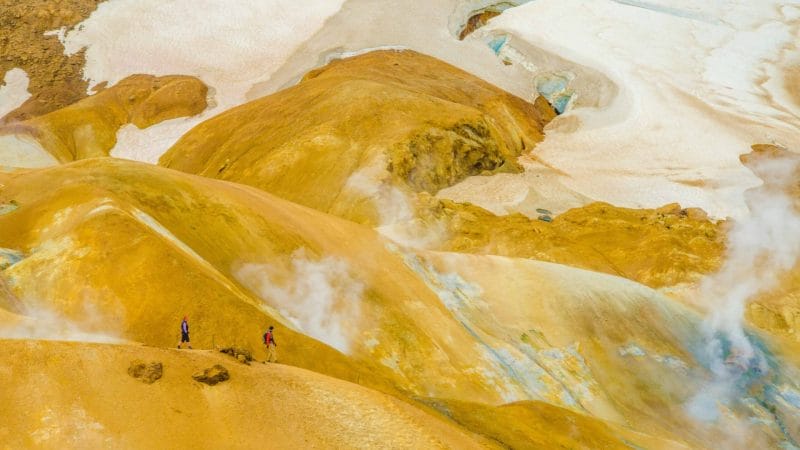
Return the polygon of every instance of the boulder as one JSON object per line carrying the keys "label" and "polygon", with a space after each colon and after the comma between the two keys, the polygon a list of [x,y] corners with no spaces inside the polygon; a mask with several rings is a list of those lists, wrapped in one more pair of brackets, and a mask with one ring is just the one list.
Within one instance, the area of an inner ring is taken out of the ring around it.
{"label": "boulder", "polygon": [[161,362],[154,362],[146,363],[140,360],[133,360],[128,369],[128,374],[133,377],[146,384],[152,384],[163,376],[163,367]]}
{"label": "boulder", "polygon": [[201,372],[196,373],[192,376],[194,380],[213,386],[230,378],[228,370],[223,366],[217,364],[209,368],[208,368]]}
{"label": "boulder", "polygon": [[241,348],[233,347],[227,347],[220,349],[220,352],[227,354],[237,359],[241,363],[249,365],[253,359],[252,354],[249,350]]}

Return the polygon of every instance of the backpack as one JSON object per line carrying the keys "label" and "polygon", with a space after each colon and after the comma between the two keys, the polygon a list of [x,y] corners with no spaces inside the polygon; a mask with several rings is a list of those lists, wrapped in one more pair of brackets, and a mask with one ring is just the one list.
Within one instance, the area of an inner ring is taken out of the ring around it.
{"label": "backpack", "polygon": [[269,345],[272,341],[272,336],[271,332],[267,331],[264,335],[264,343],[265,345]]}

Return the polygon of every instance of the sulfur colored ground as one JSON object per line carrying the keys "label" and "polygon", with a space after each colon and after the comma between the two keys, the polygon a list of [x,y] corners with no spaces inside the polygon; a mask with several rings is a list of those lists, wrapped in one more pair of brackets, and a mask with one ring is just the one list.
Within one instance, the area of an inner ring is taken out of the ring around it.
{"label": "sulfur colored ground", "polygon": [[[693,373],[704,373],[691,354],[691,343],[699,331],[699,317],[642,285],[615,277],[524,259],[491,256],[416,252],[398,247],[367,227],[282,200],[258,189],[130,161],[99,157],[54,167],[0,175],[0,203],[16,202],[18,209],[0,216],[0,247],[13,249],[25,256],[2,272],[11,292],[25,307],[5,313],[0,333],[22,337],[29,330],[66,322],[74,325],[49,339],[130,340],[167,348],[177,345],[180,317],[189,314],[194,348],[234,346],[249,349],[259,361],[265,357],[260,338],[267,324],[277,325],[280,361],[399,396],[446,398],[492,405],[535,398],[605,421],[626,423],[633,429],[658,438],[680,440],[687,423],[679,406],[698,388]],[[633,360],[619,351],[634,343],[648,356]],[[699,430],[691,442],[706,443],[716,434]],[[677,366],[669,369],[661,360],[673,357]],[[734,417],[746,417],[746,412],[735,410]],[[659,377],[658,387],[646,381]],[[322,313],[320,322],[309,311]]]}
{"label": "sulfur colored ground", "polygon": [[[241,347],[264,359],[260,338],[267,324],[277,325],[280,361],[401,397],[433,397],[495,405],[535,398],[610,423],[622,423],[651,439],[689,442],[694,446],[708,445],[718,437],[721,429],[708,429],[688,419],[683,406],[702,386],[707,369],[694,356],[701,329],[700,316],[645,286],[617,277],[526,259],[480,255],[416,252],[396,246],[368,227],[292,203],[255,188],[129,161],[98,157],[45,169],[0,174],[0,204],[16,204],[15,209],[0,216],[0,246],[22,254],[23,258],[1,272],[11,292],[25,307],[3,312],[0,333],[20,337],[20,320],[47,328],[54,323],[72,323],[61,340],[80,330],[83,340],[114,338],[170,348],[177,343],[180,317],[189,314],[194,348]],[[746,422],[753,413],[769,417],[752,430],[757,443],[779,443],[780,431],[764,406],[753,411],[732,405],[726,412],[732,423]],[[497,423],[474,428],[495,436]],[[319,321],[307,311],[321,311],[325,320]]]}
{"label": "sulfur colored ground", "polygon": [[[292,252],[302,247],[312,255],[346,252],[355,225],[302,208],[254,190],[135,163],[103,158],[46,170],[6,175],[2,199],[16,199],[21,208],[2,217],[2,247],[17,249],[26,257],[3,273],[28,310],[56,314],[90,332],[107,333],[153,345],[172,347],[178,342],[180,318],[189,313],[195,331],[193,343],[200,348],[235,345],[253,350],[262,360],[264,351],[258,340],[268,324],[275,324],[286,342],[282,346],[282,360],[353,380],[370,371],[380,373],[382,367],[366,360],[362,368],[353,369],[344,356],[324,344],[304,336],[273,307],[240,285],[233,273],[246,262],[269,264],[279,267],[290,263]],[[362,251],[364,259],[373,248],[382,249],[382,243],[374,238]],[[357,234],[372,233],[360,229]],[[354,328],[359,322],[352,318]]]}
{"label": "sulfur colored ground", "polygon": [[[285,365],[244,365],[217,352],[168,350],[134,345],[108,345],[47,341],[3,340],[2,373],[4,379],[13,382],[0,389],[0,400],[7,406],[0,411],[0,440],[9,448],[101,447],[126,448],[348,448],[496,448],[500,446],[457,426],[441,417],[384,394],[343,381]],[[128,375],[127,368],[136,359],[163,363],[163,377],[151,384],[145,384]],[[230,379],[214,386],[204,385],[192,380],[192,374],[215,365],[221,364],[230,372]]]}
{"label": "sulfur colored ground", "polygon": [[473,403],[431,399],[424,401],[466,428],[480,433],[511,448],[554,449],[600,448],[605,449],[630,449],[633,444],[643,448],[676,449],[691,449],[687,444],[656,438],[638,433],[621,426],[605,422],[539,401],[523,401],[495,407]]}

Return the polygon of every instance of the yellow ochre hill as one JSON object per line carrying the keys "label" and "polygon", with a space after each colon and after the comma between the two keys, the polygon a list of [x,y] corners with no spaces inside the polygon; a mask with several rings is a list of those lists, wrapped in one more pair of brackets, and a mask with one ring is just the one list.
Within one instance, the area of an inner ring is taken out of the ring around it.
{"label": "yellow ochre hill", "polygon": [[574,209],[548,223],[518,214],[498,217],[476,206],[438,199],[430,195],[467,177],[520,169],[516,157],[534,151],[534,146],[542,137],[542,129],[555,115],[541,95],[532,105],[434,58],[411,51],[376,51],[330,63],[308,73],[298,85],[233,109],[200,124],[185,135],[160,159],[162,165],[191,173],[248,184],[292,201],[360,223],[390,227],[389,235],[415,241],[428,248],[539,259],[620,275],[657,288],[694,280],[716,269],[724,246],[720,226],[709,220],[702,211],[670,204],[658,210],[633,210],[600,203]]}
{"label": "yellow ochre hill", "polygon": [[[511,402],[539,400],[573,411],[553,414],[583,414],[634,430],[642,439],[664,444],[655,447],[710,446],[724,428],[707,430],[686,419],[680,406],[702,387],[695,375],[707,370],[697,351],[700,317],[645,286],[623,279],[548,263],[505,257],[412,251],[398,246],[367,227],[288,202],[257,189],[134,162],[101,157],[54,167],[0,175],[0,204],[17,206],[0,216],[0,247],[19,256],[1,274],[22,304],[3,314],[12,330],[21,326],[13,317],[24,316],[31,326],[57,330],[50,338],[65,339],[78,329],[90,340],[135,341],[159,347],[174,347],[180,317],[189,314],[196,348],[239,346],[263,358],[260,336],[267,324],[277,324],[282,362],[350,381],[428,406],[485,435],[499,436],[495,424],[485,422],[485,408]],[[766,420],[752,442],[776,443],[781,435],[777,422]],[[475,407],[454,406],[451,412],[438,401],[427,398],[476,403]],[[733,406],[729,412],[732,421],[747,420],[750,411]],[[53,323],[71,323],[75,330],[56,327]],[[499,440],[521,438],[500,433]],[[516,433],[536,433],[528,427]]]}
{"label": "yellow ochre hill", "polygon": [[[68,106],[28,120],[0,126],[0,157],[9,150],[2,149],[13,144],[9,138],[33,140],[59,162],[65,162],[92,157],[107,156],[117,141],[116,133],[122,125],[131,123],[140,128],[145,128],[168,119],[198,114],[206,108],[207,87],[197,78],[185,76],[171,76],[157,77],[146,75],[133,75],[108,88]],[[5,163],[1,157],[0,163]]]}
{"label": "yellow ochre hill", "polygon": [[542,129],[556,114],[543,97],[530,104],[440,60],[411,51],[376,51],[333,62],[309,73],[297,85],[230,110],[202,123],[183,136],[160,160],[160,165],[187,172],[252,185],[292,201],[363,223],[377,224],[380,220],[373,199],[376,193],[391,189],[435,192],[470,175],[522,170],[515,158],[529,150],[543,138]]}

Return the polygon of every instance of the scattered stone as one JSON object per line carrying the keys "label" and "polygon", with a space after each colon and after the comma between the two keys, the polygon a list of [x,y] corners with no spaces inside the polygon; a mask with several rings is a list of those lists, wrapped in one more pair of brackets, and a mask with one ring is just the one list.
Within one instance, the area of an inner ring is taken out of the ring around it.
{"label": "scattered stone", "polygon": [[242,348],[230,347],[226,347],[219,350],[221,351],[219,352],[227,354],[233,357],[244,364],[249,365],[253,359],[252,355],[250,351]]}
{"label": "scattered stone", "polygon": [[552,215],[552,212],[546,209],[542,208],[538,208],[537,207],[536,212],[543,215]]}
{"label": "scattered stone", "polygon": [[163,376],[163,367],[161,362],[154,362],[146,363],[140,360],[133,360],[128,369],[128,374],[133,377],[146,384],[152,384]]}
{"label": "scattered stone", "polygon": [[552,222],[552,217],[548,215],[540,215],[539,217],[538,215],[538,220],[546,222]]}
{"label": "scattered stone", "polygon": [[195,380],[212,386],[230,379],[228,369],[218,364],[206,369],[202,372],[195,373],[192,377]]}

